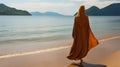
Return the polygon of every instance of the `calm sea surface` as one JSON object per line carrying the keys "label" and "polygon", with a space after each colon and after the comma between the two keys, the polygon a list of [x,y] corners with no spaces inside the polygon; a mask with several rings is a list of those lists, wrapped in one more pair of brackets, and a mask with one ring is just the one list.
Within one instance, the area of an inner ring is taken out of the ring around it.
{"label": "calm sea surface", "polygon": [[[50,40],[54,39],[58,38],[56,39],[61,39],[68,36],[69,37],[71,37],[71,34],[73,25],[74,17],[64,17],[48,16],[0,16],[0,42],[3,41],[22,40],[22,39],[26,40],[33,39],[38,39],[42,41],[45,41],[50,39]],[[96,35],[97,36],[104,34],[118,32],[120,32],[120,16],[91,16],[90,19],[90,24],[93,31]]]}
{"label": "calm sea surface", "polygon": [[[7,48],[5,48],[5,43],[12,44],[13,44],[14,41],[16,45],[18,41],[19,42],[21,41],[27,42],[32,42],[30,41],[37,42],[49,42],[57,40],[69,40],[73,38],[71,36],[72,30],[74,19],[74,17],[70,16],[64,16],[66,17],[58,16],[0,16],[0,50],[3,50],[3,53],[5,49],[8,49],[9,51],[9,47]],[[99,39],[101,37],[105,37],[107,35],[116,34],[120,34],[120,16],[91,16],[89,17],[90,23],[90,27],[91,25],[92,30],[95,34],[95,36]],[[21,45],[20,43],[19,45]]]}

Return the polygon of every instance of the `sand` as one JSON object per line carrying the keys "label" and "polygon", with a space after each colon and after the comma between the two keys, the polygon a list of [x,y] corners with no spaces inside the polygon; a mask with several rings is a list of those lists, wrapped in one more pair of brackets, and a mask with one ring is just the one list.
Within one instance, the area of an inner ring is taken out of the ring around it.
{"label": "sand", "polygon": [[[70,49],[69,45],[67,48],[67,46],[65,47],[61,47],[57,49],[57,48],[46,50],[26,53],[19,54],[15,55],[11,55],[1,58],[0,59],[0,67],[79,67],[75,65],[70,64],[74,62],[77,63],[80,61],[71,61],[66,58],[66,57],[68,54],[70,50]],[[91,50],[89,52],[87,56],[83,59],[84,61],[83,65],[86,67],[106,67],[104,66],[111,67],[120,67],[120,44],[119,46],[120,42],[120,37],[110,37],[112,38],[105,39],[100,41],[100,44]]]}
{"label": "sand", "polygon": [[104,60],[102,63],[106,64],[108,67],[120,67],[120,50],[118,51],[117,51],[111,54],[105,59]]}

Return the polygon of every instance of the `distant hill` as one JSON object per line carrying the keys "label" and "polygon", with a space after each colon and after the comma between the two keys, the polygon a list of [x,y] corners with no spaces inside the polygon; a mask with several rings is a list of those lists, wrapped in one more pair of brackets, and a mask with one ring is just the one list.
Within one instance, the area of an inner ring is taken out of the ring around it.
{"label": "distant hill", "polygon": [[34,16],[38,16],[43,14],[40,12],[32,12],[30,13]]}
{"label": "distant hill", "polygon": [[116,3],[109,5],[101,9],[97,8],[99,7],[93,6],[86,10],[86,14],[90,16],[120,16],[120,3]]}
{"label": "distant hill", "polygon": [[30,13],[34,16],[64,16],[64,15],[54,12],[47,12],[43,13],[39,12],[32,12]]}
{"label": "distant hill", "polygon": [[98,7],[94,6],[92,6],[92,7],[86,10],[86,14],[89,15],[101,15],[101,11]]}
{"label": "distant hill", "polygon": [[17,10],[19,9],[9,7],[3,4],[0,4],[0,15],[32,15],[30,13],[24,10]]}

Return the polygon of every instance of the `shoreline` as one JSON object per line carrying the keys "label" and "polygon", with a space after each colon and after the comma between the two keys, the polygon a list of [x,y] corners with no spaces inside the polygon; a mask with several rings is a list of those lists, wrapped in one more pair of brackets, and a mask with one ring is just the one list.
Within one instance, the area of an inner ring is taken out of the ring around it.
{"label": "shoreline", "polygon": [[[71,64],[74,62],[76,63],[80,61],[73,61],[69,60],[66,58],[69,53],[70,49],[70,47],[65,46],[67,47],[65,47],[60,47],[59,49],[57,48],[50,50],[43,51],[39,52],[34,52],[33,50],[33,54],[31,51],[31,53],[27,53],[27,55],[21,55],[8,57],[4,58],[6,57],[0,59],[0,67],[79,67]],[[100,44],[89,51],[89,52],[85,58],[83,58],[84,62],[83,65],[86,67],[103,67],[107,66],[108,67],[120,67],[120,64],[117,62],[120,62],[120,56],[119,58],[120,52],[120,44],[119,46],[120,40],[120,36],[115,36],[117,37],[112,37],[104,39],[105,40],[100,40]]]}
{"label": "shoreline", "polygon": [[[0,56],[0,59],[7,58],[15,57],[20,56],[28,55],[37,54],[45,52],[58,51],[56,50],[66,49],[71,47],[71,45],[68,46],[68,45],[64,46],[57,47],[46,49],[32,51],[25,52],[21,52],[9,54],[3,55]],[[99,42],[109,41],[110,40],[120,38],[120,35],[116,35],[118,36],[114,36],[107,38],[99,40]],[[70,44],[71,44],[71,43],[70,42]]]}

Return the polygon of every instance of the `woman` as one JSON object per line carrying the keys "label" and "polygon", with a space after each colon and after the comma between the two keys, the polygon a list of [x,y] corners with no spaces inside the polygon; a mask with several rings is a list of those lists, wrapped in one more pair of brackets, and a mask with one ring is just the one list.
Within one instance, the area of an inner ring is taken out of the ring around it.
{"label": "woman", "polygon": [[82,5],[79,9],[78,14],[77,12],[77,16],[75,16],[75,18],[73,30],[72,36],[74,40],[73,43],[72,47],[71,48],[71,52],[70,50],[69,56],[67,56],[68,59],[73,60],[81,60],[81,64],[82,62],[82,58],[84,58],[87,54],[89,50],[97,45],[98,43],[97,39],[95,38],[93,34],[89,25],[89,21],[88,17],[85,13],[85,7]]}

